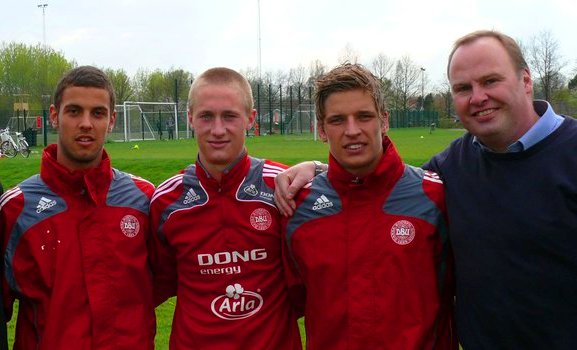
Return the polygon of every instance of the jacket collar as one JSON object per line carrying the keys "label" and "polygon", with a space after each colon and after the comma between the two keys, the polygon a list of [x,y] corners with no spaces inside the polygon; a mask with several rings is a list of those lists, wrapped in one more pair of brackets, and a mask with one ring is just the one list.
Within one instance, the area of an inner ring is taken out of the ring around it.
{"label": "jacket collar", "polygon": [[240,156],[228,167],[223,171],[220,183],[208,173],[200,160],[199,156],[197,156],[196,165],[196,172],[197,176],[205,187],[215,191],[222,191],[227,192],[232,191],[236,191],[238,187],[246,175],[250,167],[250,159],[247,153],[246,149],[244,149]]}
{"label": "jacket collar", "polygon": [[43,152],[42,157],[40,174],[44,182],[54,191],[60,194],[79,195],[88,194],[92,201],[97,204],[105,203],[108,191],[113,175],[109,157],[106,151],[103,151],[102,159],[99,165],[95,168],[71,171],[60,164],[57,160],[57,145],[53,144],[46,147]]}
{"label": "jacket collar", "polygon": [[402,175],[404,171],[404,165],[394,145],[388,136],[383,137],[383,154],[375,170],[366,176],[362,177],[358,177],[353,175],[343,168],[331,154],[329,160],[328,178],[333,186],[338,189],[347,189],[353,187],[369,187],[372,189],[390,189]]}

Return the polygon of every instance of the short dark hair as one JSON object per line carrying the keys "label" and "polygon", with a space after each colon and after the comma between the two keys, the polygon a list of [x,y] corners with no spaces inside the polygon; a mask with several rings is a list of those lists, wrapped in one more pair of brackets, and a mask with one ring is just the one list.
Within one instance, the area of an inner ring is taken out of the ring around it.
{"label": "short dark hair", "polygon": [[77,87],[91,87],[104,89],[109,93],[110,101],[110,108],[111,114],[115,109],[116,98],[113,86],[108,76],[101,70],[92,66],[79,66],[81,67],[74,68],[69,71],[61,78],[56,87],[54,94],[54,104],[57,110],[59,110],[63,94],[65,89],[72,86]]}
{"label": "short dark hair", "polygon": [[489,38],[493,38],[500,42],[506,51],[517,71],[520,72],[525,69],[529,69],[528,65],[523,55],[521,48],[513,38],[498,31],[492,30],[478,30],[463,36],[455,41],[453,48],[449,56],[447,66],[447,76],[449,79],[449,71],[452,58],[457,49],[462,46],[473,42],[479,39],[488,37]]}
{"label": "short dark hair", "polygon": [[329,96],[336,92],[342,92],[359,89],[368,92],[373,98],[377,112],[381,115],[386,112],[386,104],[385,99],[380,87],[380,83],[377,77],[372,74],[367,68],[360,64],[345,63],[333,69],[326,74],[318,78],[316,82],[315,103],[316,120],[322,125],[325,117],[325,103]]}

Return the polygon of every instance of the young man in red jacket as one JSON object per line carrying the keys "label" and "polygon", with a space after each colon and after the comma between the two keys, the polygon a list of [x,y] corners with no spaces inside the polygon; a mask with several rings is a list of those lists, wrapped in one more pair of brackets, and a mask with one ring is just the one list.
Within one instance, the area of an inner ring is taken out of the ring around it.
{"label": "young man in red jacket", "polygon": [[314,178],[310,187],[303,189],[296,198],[296,211],[286,224],[286,239],[287,255],[294,267],[295,280],[301,279],[307,293],[304,300],[307,349],[389,349],[410,350],[433,349],[456,349],[456,342],[451,332],[452,302],[448,263],[450,256],[448,247],[443,184],[435,174],[404,164],[388,135],[388,115],[378,80],[365,68],[356,64],[345,64],[334,69],[317,81],[316,110],[321,140],[328,142],[330,153],[328,171]]}
{"label": "young man in red jacket", "polygon": [[199,150],[196,162],[158,186],[151,202],[151,254],[156,302],[161,303],[168,297],[176,295],[177,300],[170,341],[170,349],[226,349],[292,350],[302,348],[296,316],[290,305],[282,265],[280,216],[273,200],[274,176],[287,167],[277,163],[248,156],[245,146],[245,134],[251,127],[256,116],[250,85],[241,74],[226,68],[213,68],[203,73],[194,81],[189,94],[189,122],[194,128]]}
{"label": "young man in red jacket", "polygon": [[50,111],[50,122],[59,131],[57,144],[49,145],[43,152],[40,173],[24,181],[0,197],[0,219],[2,236],[2,250],[5,274],[3,280],[4,304],[7,314],[11,316],[14,299],[20,299],[14,349],[100,350],[139,349],[153,350],[154,346],[155,320],[150,272],[147,257],[147,243],[149,199],[154,189],[151,183],[112,168],[108,156],[103,147],[107,134],[111,131],[115,121],[115,95],[111,82],[102,71],[94,67],[84,66],[69,71],[58,83]]}

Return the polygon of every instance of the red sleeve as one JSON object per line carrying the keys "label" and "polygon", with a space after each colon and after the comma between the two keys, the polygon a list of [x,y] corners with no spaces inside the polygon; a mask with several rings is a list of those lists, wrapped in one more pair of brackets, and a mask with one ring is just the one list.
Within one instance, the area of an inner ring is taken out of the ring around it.
{"label": "red sleeve", "polygon": [[[17,186],[3,194],[0,198],[0,232],[2,245],[1,247],[2,257],[5,257],[7,247],[13,227],[24,206],[24,198],[19,188]],[[5,272],[2,276],[2,299],[6,321],[10,320],[12,316],[13,306],[15,296],[8,284]]]}
{"label": "red sleeve", "polygon": [[287,286],[290,300],[299,318],[304,316],[304,312],[306,299],[306,289],[293,259],[289,251],[288,243],[286,237],[287,237],[286,226],[288,219],[284,216],[282,219],[282,254],[283,266],[285,274],[285,279]]}
{"label": "red sleeve", "polygon": [[426,194],[436,205],[442,213],[445,225],[439,226],[438,228],[440,240],[438,258],[437,264],[443,273],[440,277],[441,291],[441,307],[437,331],[437,341],[434,349],[441,349],[456,350],[459,348],[458,343],[454,318],[455,288],[453,255],[449,240],[448,233],[449,225],[445,199],[445,195],[444,186],[440,178],[436,173],[429,171],[425,171],[423,185],[423,189]]}
{"label": "red sleeve", "polygon": [[[289,298],[296,312],[298,317],[304,316],[305,294],[304,284],[303,284],[293,261],[289,253],[286,240],[286,228],[287,218],[283,217],[281,223],[282,230],[281,233],[282,238],[281,242],[282,246],[281,255],[285,279],[288,290]],[[288,168],[288,166],[284,164],[268,160],[265,160],[265,164],[263,170],[263,179],[268,186],[273,189],[275,188],[274,179],[277,174]]]}
{"label": "red sleeve", "polygon": [[153,194],[155,189],[153,184],[147,180],[133,175],[131,175],[133,180],[135,184],[149,199],[151,198]]}
{"label": "red sleeve", "polygon": [[159,228],[162,213],[167,206],[167,199],[165,195],[156,196],[162,188],[160,184],[159,188],[153,196],[153,201],[151,202],[149,219],[150,225],[150,232],[148,242],[150,264],[153,275],[154,302],[157,307],[159,305],[169,298],[176,295],[177,285],[177,270],[176,257],[174,251]]}
{"label": "red sleeve", "polygon": [[288,166],[280,163],[265,159],[265,163],[263,169],[263,178],[265,182],[270,188],[275,189],[275,185],[274,180],[277,175],[288,168]]}

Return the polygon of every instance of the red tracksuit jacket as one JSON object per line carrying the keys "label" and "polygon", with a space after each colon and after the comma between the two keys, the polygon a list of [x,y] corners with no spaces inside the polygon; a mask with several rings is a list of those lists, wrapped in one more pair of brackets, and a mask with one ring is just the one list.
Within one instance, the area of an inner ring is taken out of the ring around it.
{"label": "red tracksuit jacket", "polygon": [[456,349],[456,342],[451,332],[452,306],[452,290],[449,284],[449,255],[446,227],[443,185],[435,174],[403,164],[390,139],[384,138],[384,154],[376,170],[365,178],[356,178],[342,168],[332,156],[329,161],[329,172],[316,177],[309,188],[303,189],[299,195],[295,214],[287,221],[286,230],[287,255],[306,288],[305,317],[307,349],[396,349],[401,350]]}
{"label": "red tracksuit jacket", "polygon": [[4,306],[10,316],[14,298],[20,299],[16,330],[15,349],[78,350],[154,349],[155,320],[150,271],[147,259],[148,205],[154,189],[151,183],[111,168],[109,158],[105,152],[99,168],[70,172],[56,162],[56,145],[49,145],[43,153],[40,175],[33,176],[3,195],[0,200],[0,232],[4,232],[2,249],[5,272],[4,285]]}
{"label": "red tracksuit jacket", "polygon": [[279,214],[273,202],[274,176],[287,167],[281,164],[249,157],[245,154],[223,175],[220,184],[206,173],[199,161],[185,169],[183,173],[170,178],[158,187],[151,202],[151,227],[153,231],[150,248],[157,304],[176,294],[177,299],[170,340],[170,349],[207,349],[224,350],[229,349],[290,350],[302,348],[295,314],[289,303],[281,256],[282,244]]}

